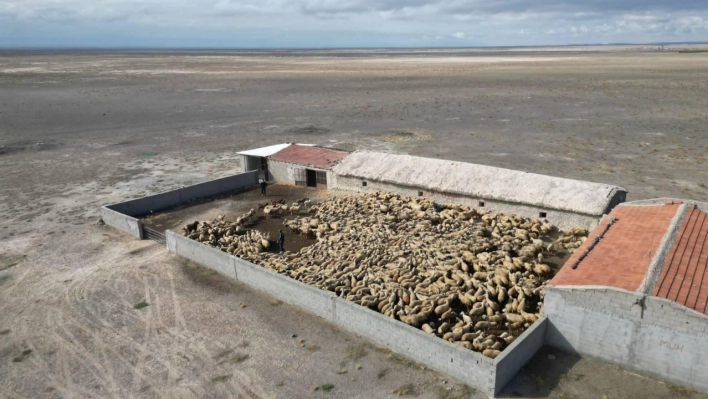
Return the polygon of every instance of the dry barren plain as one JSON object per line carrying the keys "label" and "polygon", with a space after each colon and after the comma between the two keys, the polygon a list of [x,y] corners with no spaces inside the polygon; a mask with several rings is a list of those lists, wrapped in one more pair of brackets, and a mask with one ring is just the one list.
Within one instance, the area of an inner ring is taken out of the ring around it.
{"label": "dry barren plain", "polygon": [[[684,53],[636,48],[607,48],[547,50],[270,51],[0,51],[0,398],[383,398],[407,395],[423,398],[481,398],[485,395],[334,328],[317,318],[167,253],[163,247],[151,241],[137,241],[96,223],[101,205],[234,173],[241,169],[235,151],[288,141],[345,148],[403,152],[621,185],[629,190],[629,200],[666,196],[708,201],[708,53]],[[544,348],[506,389],[502,397],[599,398],[704,398],[701,394],[625,372],[616,367]]]}

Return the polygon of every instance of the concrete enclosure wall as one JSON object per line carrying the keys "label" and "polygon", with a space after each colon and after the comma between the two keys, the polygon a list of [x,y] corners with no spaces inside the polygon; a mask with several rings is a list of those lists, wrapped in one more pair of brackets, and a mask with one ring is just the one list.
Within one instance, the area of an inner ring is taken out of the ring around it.
{"label": "concrete enclosure wall", "polygon": [[162,193],[107,206],[110,209],[129,216],[138,217],[187,202],[191,200],[209,197],[230,192],[236,190],[247,188],[258,184],[258,171],[251,171],[201,183]]}
{"label": "concrete enclosure wall", "polygon": [[168,230],[166,236],[166,243],[168,251],[182,256],[232,279],[237,279],[235,267],[233,259],[234,257],[219,250],[203,244],[197,241],[189,239]]}
{"label": "concrete enclosure wall", "polygon": [[519,337],[495,359],[496,375],[495,385],[497,388],[496,394],[503,388],[536,353],[545,344],[545,335],[548,322],[546,317],[543,317],[537,321]]}
{"label": "concrete enclosure wall", "polygon": [[666,380],[704,392],[708,392],[708,343],[708,316],[699,313],[664,299],[606,287],[575,288],[565,287],[548,287],[545,294],[544,311],[550,322],[546,330],[546,344],[562,350],[607,361],[657,378]]}
{"label": "concrete enclosure wall", "polygon": [[346,329],[440,372],[443,372],[491,395],[495,394],[495,370],[493,360],[480,354],[451,343],[361,306],[341,298],[335,297],[335,316],[334,323]]}
{"label": "concrete enclosure wall", "polygon": [[142,226],[140,220],[113,210],[105,206],[101,207],[101,218],[107,225],[124,232],[138,239],[142,239]]}
{"label": "concrete enclosure wall", "polygon": [[[499,213],[511,213],[526,217],[542,219],[541,212],[545,212],[547,220],[562,229],[570,227],[582,227],[590,230],[597,226],[600,216],[586,215],[562,210],[538,208],[534,206],[479,198],[473,198],[465,195],[430,191],[420,188],[377,181],[371,181],[342,176],[337,176],[333,179],[334,185],[330,185],[331,188],[362,192],[377,191],[387,191],[411,197],[418,197],[419,193],[423,193],[422,197],[441,203],[448,203],[463,204],[476,208],[480,207],[479,201],[484,199],[484,209]],[[362,186],[365,181],[367,186]]]}
{"label": "concrete enclosure wall", "polygon": [[288,303],[315,314],[330,322],[438,371],[448,374],[490,395],[498,393],[509,380],[528,360],[542,344],[546,322],[542,319],[515,341],[496,361],[451,343],[339,297],[330,292],[318,289],[180,235],[167,230],[167,246],[169,251],[269,294]]}

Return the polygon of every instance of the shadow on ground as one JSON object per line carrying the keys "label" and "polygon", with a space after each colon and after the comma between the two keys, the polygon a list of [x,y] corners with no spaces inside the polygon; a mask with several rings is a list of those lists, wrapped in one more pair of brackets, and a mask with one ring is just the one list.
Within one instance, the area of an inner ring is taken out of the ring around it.
{"label": "shadow on ground", "polygon": [[581,377],[570,377],[569,373],[577,362],[581,360],[580,357],[556,350],[552,348],[544,346],[536,354],[522,369],[519,373],[503,390],[498,397],[501,398],[528,398],[549,397],[556,389],[561,382],[569,378],[583,378]]}

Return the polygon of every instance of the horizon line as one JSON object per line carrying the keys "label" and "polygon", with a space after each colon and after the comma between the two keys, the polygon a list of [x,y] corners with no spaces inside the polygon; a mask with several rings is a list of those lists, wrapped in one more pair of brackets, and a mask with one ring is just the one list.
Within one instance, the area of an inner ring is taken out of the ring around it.
{"label": "horizon line", "polygon": [[337,47],[325,46],[308,47],[288,46],[280,47],[272,46],[262,47],[252,46],[240,47],[218,46],[188,46],[184,47],[174,46],[85,46],[79,45],[27,46],[0,46],[0,51],[7,50],[275,50],[373,50],[418,49],[502,49],[525,48],[539,48],[552,47],[556,48],[569,47],[619,46],[655,46],[678,45],[707,45],[708,41],[685,41],[681,42],[627,42],[605,43],[579,43],[557,44],[515,45],[487,45],[465,46],[350,46]]}

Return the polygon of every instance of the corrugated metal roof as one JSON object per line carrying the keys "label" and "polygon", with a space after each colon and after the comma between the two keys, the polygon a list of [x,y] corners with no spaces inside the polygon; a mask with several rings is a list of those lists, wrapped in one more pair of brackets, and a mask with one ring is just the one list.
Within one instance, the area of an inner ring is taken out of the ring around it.
{"label": "corrugated metal roof", "polygon": [[627,191],[617,186],[568,179],[468,163],[402,155],[361,151],[350,154],[332,170],[340,175],[417,187],[435,191],[460,194],[484,199],[495,200],[599,216],[605,212],[616,191]]}
{"label": "corrugated metal roof", "polygon": [[[550,285],[561,286],[608,286],[633,291],[638,290],[644,280],[652,259],[659,249],[659,245],[679,207],[679,204],[666,204],[654,206],[617,206],[596,228],[570,258],[551,281]],[[571,267],[591,244],[597,235],[604,230],[611,217],[616,217],[615,222],[610,226],[602,237],[575,269]]]}
{"label": "corrugated metal roof", "polygon": [[270,157],[270,160],[286,162],[323,169],[331,169],[337,162],[346,157],[349,153],[345,151],[326,148],[313,146],[305,146],[299,144],[292,145],[275,154]]}
{"label": "corrugated metal roof", "polygon": [[682,224],[676,234],[673,244],[666,257],[660,272],[657,282],[652,291],[652,295],[662,297],[673,301],[704,314],[708,314],[708,213],[700,210],[695,205],[691,205],[687,211]]}

